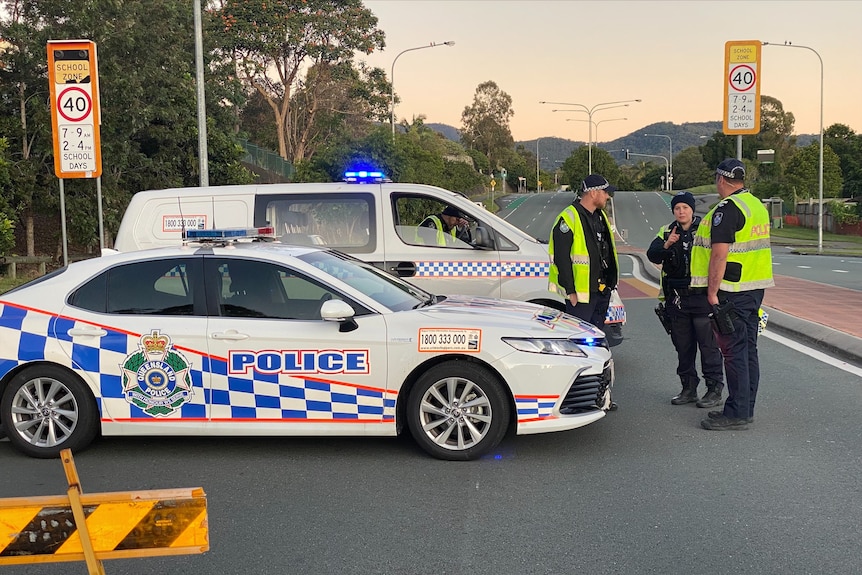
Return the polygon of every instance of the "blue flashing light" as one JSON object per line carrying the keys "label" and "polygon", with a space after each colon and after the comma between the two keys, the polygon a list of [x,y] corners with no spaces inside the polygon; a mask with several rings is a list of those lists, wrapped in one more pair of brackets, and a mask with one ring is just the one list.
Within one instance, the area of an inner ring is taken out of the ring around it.
{"label": "blue flashing light", "polygon": [[354,183],[379,183],[387,180],[382,171],[373,170],[350,170],[345,172],[343,178],[345,182]]}
{"label": "blue flashing light", "polygon": [[185,237],[188,240],[206,241],[227,240],[247,239],[270,238],[275,238],[274,228],[270,226],[253,228],[234,228],[212,229],[194,229],[186,230]]}

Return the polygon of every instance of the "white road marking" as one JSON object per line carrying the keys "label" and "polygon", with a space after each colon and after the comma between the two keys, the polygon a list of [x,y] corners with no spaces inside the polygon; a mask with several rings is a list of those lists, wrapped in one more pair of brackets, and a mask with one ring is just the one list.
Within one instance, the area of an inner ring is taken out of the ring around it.
{"label": "white road marking", "polygon": [[[841,360],[832,357],[824,353],[769,331],[768,327],[761,335],[815,359],[827,364],[838,368],[855,375],[862,377],[862,369]],[[633,264],[633,274],[637,279],[657,288],[660,286],[649,277],[647,277],[640,273],[639,265],[634,256],[628,255]]]}
{"label": "white road marking", "polygon": [[832,271],[836,273],[849,273],[849,271],[847,270],[840,270],[834,269],[830,271]]}
{"label": "white road marking", "polygon": [[802,269],[811,269],[811,266],[797,266],[797,268]]}

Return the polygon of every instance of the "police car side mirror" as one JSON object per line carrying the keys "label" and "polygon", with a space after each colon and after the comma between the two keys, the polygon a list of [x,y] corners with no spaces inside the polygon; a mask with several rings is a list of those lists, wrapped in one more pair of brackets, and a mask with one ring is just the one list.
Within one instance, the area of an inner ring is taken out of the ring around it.
{"label": "police car side mirror", "polygon": [[338,322],[340,324],[338,332],[345,333],[358,329],[358,324],[353,318],[355,311],[350,305],[341,300],[327,300],[321,305],[320,314],[324,321]]}
{"label": "police car side mirror", "polygon": [[323,320],[328,321],[342,322],[353,317],[356,311],[347,303],[342,300],[328,300],[323,303],[320,309],[320,313]]}

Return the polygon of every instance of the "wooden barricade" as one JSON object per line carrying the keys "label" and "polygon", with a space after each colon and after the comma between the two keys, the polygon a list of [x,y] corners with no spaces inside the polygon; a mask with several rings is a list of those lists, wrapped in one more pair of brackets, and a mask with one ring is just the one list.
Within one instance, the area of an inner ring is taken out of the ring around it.
{"label": "wooden barricade", "polygon": [[27,497],[0,499],[0,566],[11,564],[85,561],[90,575],[105,575],[102,560],[126,558],[202,553],[209,550],[207,507],[206,496],[202,487],[128,492],[83,494],[70,449],[62,450],[61,458],[69,487],[66,496]]}

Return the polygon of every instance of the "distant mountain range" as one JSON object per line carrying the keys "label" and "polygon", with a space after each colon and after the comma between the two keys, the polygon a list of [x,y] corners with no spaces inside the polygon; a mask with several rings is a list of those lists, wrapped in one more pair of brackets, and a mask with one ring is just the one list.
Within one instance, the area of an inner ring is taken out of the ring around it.
{"label": "distant mountain range", "polygon": [[[596,146],[609,151],[625,149],[644,154],[667,155],[669,148],[668,138],[644,136],[643,134],[661,134],[671,137],[674,156],[688,147],[702,145],[706,140],[722,130],[722,121],[707,122],[675,124],[668,122],[662,122],[651,124],[620,138],[607,142],[597,142]],[[538,139],[541,169],[552,172],[577,148],[587,143],[583,141],[577,141],[556,137],[543,137]],[[450,125],[438,123],[425,123],[428,127],[438,132],[448,139],[455,141],[460,141],[460,133],[458,129]],[[806,146],[819,137],[815,134],[797,135],[797,146]],[[515,141],[515,147],[522,146],[535,154],[537,139],[523,141]]]}

